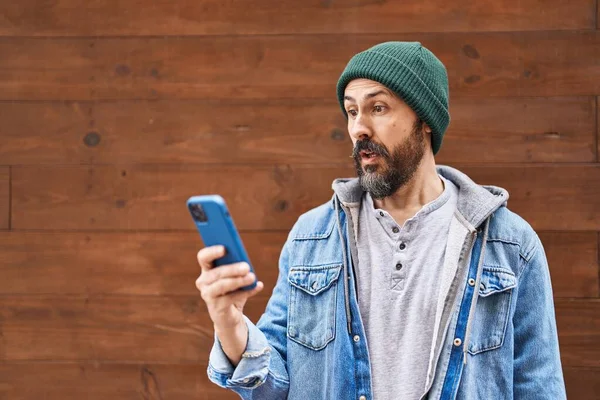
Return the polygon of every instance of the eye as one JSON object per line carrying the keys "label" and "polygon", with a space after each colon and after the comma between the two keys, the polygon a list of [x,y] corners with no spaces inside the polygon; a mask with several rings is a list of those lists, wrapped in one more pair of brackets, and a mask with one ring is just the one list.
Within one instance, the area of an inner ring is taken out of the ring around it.
{"label": "eye", "polygon": [[384,111],[385,110],[385,106],[381,105],[376,105],[375,107],[374,105],[374,110],[376,113],[380,113]]}
{"label": "eye", "polygon": [[348,115],[351,115],[349,116],[355,117],[357,114],[356,110],[352,109],[348,110],[347,111]]}

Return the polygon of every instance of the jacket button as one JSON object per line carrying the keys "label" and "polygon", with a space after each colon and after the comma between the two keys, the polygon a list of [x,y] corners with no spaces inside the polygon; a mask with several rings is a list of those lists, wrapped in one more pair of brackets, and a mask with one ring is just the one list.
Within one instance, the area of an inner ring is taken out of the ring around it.
{"label": "jacket button", "polygon": [[318,282],[316,280],[311,286],[313,290],[317,290],[318,286]]}
{"label": "jacket button", "polygon": [[365,398],[367,397],[363,395],[359,397],[359,400],[368,400]]}
{"label": "jacket button", "polygon": [[476,282],[475,281],[473,278],[471,278],[468,280],[468,284],[471,286],[474,286]]}
{"label": "jacket button", "polygon": [[459,346],[462,344],[462,340],[460,338],[456,338],[455,340],[454,338],[454,345],[458,347]]}
{"label": "jacket button", "polygon": [[353,338],[354,342],[358,343],[360,340],[360,339],[359,335],[355,335]]}
{"label": "jacket button", "polygon": [[485,284],[481,283],[480,286],[480,290],[485,291],[486,287]]}

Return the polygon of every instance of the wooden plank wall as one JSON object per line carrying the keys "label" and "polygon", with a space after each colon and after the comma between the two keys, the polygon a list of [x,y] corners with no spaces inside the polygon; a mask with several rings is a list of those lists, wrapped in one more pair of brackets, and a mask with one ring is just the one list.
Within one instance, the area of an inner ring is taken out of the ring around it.
{"label": "wooden plank wall", "polygon": [[353,173],[348,157],[352,149],[335,98],[335,82],[349,57],[382,40],[419,40],[437,54],[449,69],[452,122],[437,162],[461,167],[479,183],[503,186],[510,191],[509,206],[528,220],[539,233],[546,248],[552,274],[564,370],[570,399],[600,399],[600,285],[599,278],[600,180],[599,148],[600,40],[598,0],[545,0],[418,1],[248,0],[243,2],[111,0],[100,2],[22,0],[0,4],[0,354],[0,398],[13,399],[234,399],[233,395],[209,383],[205,373],[213,329],[194,284],[199,272],[194,256],[201,245],[183,203],[189,195],[218,191],[227,199],[266,290],[250,302],[246,310],[254,321],[260,316],[277,276],[277,257],[290,227],[301,213],[329,198],[331,179]]}

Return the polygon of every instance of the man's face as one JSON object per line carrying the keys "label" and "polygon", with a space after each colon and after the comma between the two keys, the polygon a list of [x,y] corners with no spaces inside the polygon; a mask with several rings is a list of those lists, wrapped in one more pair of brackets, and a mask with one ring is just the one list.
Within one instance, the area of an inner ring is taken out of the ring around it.
{"label": "man's face", "polygon": [[421,161],[426,150],[431,148],[430,136],[423,131],[430,132],[429,128],[418,118],[413,110],[396,95],[384,86],[377,82],[365,79],[358,79],[350,82],[346,88],[344,105],[348,116],[348,130],[354,146],[353,158],[362,188],[378,200],[387,197],[411,180]]}

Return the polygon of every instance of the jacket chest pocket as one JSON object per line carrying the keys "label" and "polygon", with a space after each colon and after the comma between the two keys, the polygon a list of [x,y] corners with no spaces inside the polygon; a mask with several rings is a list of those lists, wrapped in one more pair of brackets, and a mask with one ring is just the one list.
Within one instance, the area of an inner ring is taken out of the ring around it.
{"label": "jacket chest pocket", "polygon": [[314,350],[319,350],[325,347],[335,336],[336,303],[337,285],[342,265],[325,265],[327,266],[291,267],[288,277],[290,288],[287,335],[290,340]]}
{"label": "jacket chest pocket", "polygon": [[482,273],[473,323],[470,343],[468,351],[473,355],[486,351],[495,349],[502,346],[510,313],[512,290],[516,285],[517,281],[513,272],[505,268],[491,267],[484,266]]}

